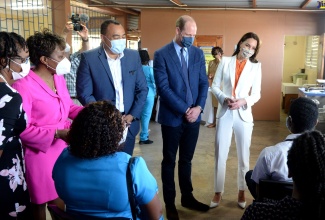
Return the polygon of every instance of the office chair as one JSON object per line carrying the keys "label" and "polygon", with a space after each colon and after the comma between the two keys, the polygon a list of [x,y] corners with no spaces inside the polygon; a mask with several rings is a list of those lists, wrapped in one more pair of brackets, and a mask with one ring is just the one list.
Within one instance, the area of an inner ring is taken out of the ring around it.
{"label": "office chair", "polygon": [[265,198],[269,199],[280,200],[287,196],[291,196],[292,195],[293,187],[293,182],[281,181],[277,181],[265,179],[260,179],[259,182],[258,201],[262,201]]}

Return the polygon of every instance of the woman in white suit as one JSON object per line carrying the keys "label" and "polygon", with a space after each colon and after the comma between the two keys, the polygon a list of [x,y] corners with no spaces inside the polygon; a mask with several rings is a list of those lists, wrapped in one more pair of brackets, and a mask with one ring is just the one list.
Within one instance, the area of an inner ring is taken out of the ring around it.
{"label": "woman in white suit", "polygon": [[245,194],[246,185],[245,182],[245,175],[249,168],[249,161],[252,130],[253,130],[253,118],[251,108],[260,98],[261,82],[261,64],[256,59],[259,50],[260,42],[258,37],[255,33],[249,32],[244,35],[239,41],[235,52],[232,57],[223,57],[216,72],[216,76],[212,84],[212,91],[219,103],[217,115],[217,124],[215,142],[215,179],[214,186],[215,194],[210,205],[211,208],[216,207],[219,205],[224,188],[226,164],[232,137],[234,131],[236,144],[238,161],[238,205],[242,208],[246,207]]}

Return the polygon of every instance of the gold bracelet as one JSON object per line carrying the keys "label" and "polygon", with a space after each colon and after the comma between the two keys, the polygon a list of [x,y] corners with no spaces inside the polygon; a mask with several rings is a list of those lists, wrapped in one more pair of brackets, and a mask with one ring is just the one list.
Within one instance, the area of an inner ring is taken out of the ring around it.
{"label": "gold bracelet", "polygon": [[58,129],[55,130],[55,134],[54,138],[59,138],[58,133]]}

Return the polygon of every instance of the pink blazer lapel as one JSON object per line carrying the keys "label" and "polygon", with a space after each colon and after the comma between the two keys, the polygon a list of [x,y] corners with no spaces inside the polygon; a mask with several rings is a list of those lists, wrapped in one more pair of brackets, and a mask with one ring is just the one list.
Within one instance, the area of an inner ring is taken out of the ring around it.
{"label": "pink blazer lapel", "polygon": [[[32,71],[29,72],[31,73],[29,73],[32,78],[43,88],[46,92],[52,96],[56,97],[58,96],[54,91],[50,89],[47,85],[37,74]],[[57,77],[55,74],[54,79],[54,83],[56,87],[57,90],[60,90],[57,88],[57,84],[55,78]]]}

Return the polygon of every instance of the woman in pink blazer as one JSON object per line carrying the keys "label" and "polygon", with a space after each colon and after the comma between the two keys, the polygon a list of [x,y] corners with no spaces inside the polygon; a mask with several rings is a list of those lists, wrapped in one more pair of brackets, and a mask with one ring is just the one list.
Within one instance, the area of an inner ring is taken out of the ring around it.
{"label": "woman in pink blazer", "polygon": [[245,209],[246,204],[244,192],[246,188],[245,175],[249,168],[249,160],[252,130],[253,130],[253,118],[251,108],[260,98],[261,82],[261,64],[256,59],[259,49],[260,44],[258,36],[254,33],[250,32],[244,35],[239,41],[235,52],[232,57],[223,57],[218,67],[212,86],[212,91],[218,100],[219,104],[217,115],[217,123],[215,143],[215,185],[214,183],[215,194],[211,202],[210,207],[215,207],[219,205],[224,188],[226,164],[232,137],[233,131],[235,136],[238,160],[238,206]]}
{"label": "woman in pink blazer", "polygon": [[73,104],[67,89],[63,74],[69,73],[71,64],[65,57],[64,51],[66,43],[63,38],[46,30],[42,32],[37,32],[26,40],[29,50],[31,62],[36,66],[29,73],[29,75],[13,84],[13,87],[21,94],[23,101],[23,107],[27,115],[28,121],[26,130],[20,135],[25,152],[26,170],[26,180],[29,188],[33,209],[34,219],[46,219],[46,213],[45,209],[46,203],[53,203],[59,206],[63,207],[63,201],[58,198],[52,177],[52,170],[55,162],[62,151],[67,145],[65,141],[70,126],[70,122],[68,118],[74,119],[82,107]]}

